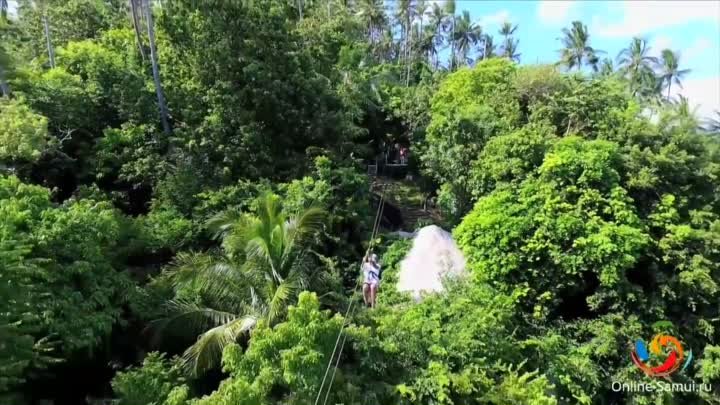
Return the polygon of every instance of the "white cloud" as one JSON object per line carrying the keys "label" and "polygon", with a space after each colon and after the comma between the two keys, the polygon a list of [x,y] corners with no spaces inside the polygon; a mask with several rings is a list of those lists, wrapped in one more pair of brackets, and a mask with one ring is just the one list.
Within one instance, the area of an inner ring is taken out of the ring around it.
{"label": "white cloud", "polygon": [[499,25],[506,21],[510,21],[510,14],[508,10],[501,10],[491,15],[482,16],[477,23],[482,27],[492,26]]}
{"label": "white cloud", "polygon": [[569,20],[571,13],[577,4],[575,1],[544,0],[539,2],[537,9],[538,16],[542,23],[546,25],[558,25],[566,23]]}
{"label": "white cloud", "polygon": [[630,0],[622,3],[622,20],[618,23],[616,18],[611,19],[594,16],[591,32],[604,37],[620,37],[639,36],[657,29],[677,25],[681,25],[692,21],[705,20],[716,20],[720,14],[720,2],[714,1],[634,1]]}
{"label": "white cloud", "polygon": [[651,42],[651,46],[652,50],[658,53],[665,49],[673,49],[673,42],[671,38],[666,36],[661,35],[654,38]]}
{"label": "white cloud", "polygon": [[713,45],[709,39],[705,37],[701,37],[694,41],[692,45],[680,55],[687,61],[698,57],[709,51]]}
{"label": "white cloud", "polygon": [[677,96],[679,93],[688,98],[690,104],[698,107],[697,111],[697,115],[702,119],[713,117],[715,110],[720,111],[720,76],[716,76],[699,79],[687,79],[682,82],[683,89],[679,89],[677,85],[673,85],[673,93]]}

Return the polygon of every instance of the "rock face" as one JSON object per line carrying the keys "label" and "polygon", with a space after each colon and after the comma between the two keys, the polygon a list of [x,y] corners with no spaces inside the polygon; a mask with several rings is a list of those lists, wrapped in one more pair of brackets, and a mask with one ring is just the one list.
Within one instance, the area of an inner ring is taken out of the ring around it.
{"label": "rock face", "polygon": [[452,238],[450,233],[435,225],[431,225],[420,229],[413,241],[412,248],[400,265],[397,287],[399,291],[410,291],[416,300],[420,299],[423,293],[440,292],[444,289],[442,281],[446,277],[463,277],[466,273],[465,268],[466,262],[463,255]]}

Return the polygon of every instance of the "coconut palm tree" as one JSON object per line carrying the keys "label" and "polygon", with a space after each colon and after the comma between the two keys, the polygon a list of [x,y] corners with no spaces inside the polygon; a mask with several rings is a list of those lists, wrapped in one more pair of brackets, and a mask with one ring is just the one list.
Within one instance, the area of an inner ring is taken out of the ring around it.
{"label": "coconut palm tree", "polygon": [[482,35],[480,42],[479,40],[480,50],[480,59],[487,59],[492,58],[496,56],[496,50],[497,46],[494,44],[494,40],[493,36],[489,34],[484,34],[486,35]]}
{"label": "coconut palm tree", "polygon": [[590,36],[588,32],[587,26],[578,21],[573,21],[571,27],[562,29],[563,36],[560,40],[564,48],[560,50],[561,58],[559,64],[565,65],[570,70],[575,67],[580,70],[584,64],[590,65],[595,72],[597,69],[597,64],[599,60],[597,55],[602,52],[590,46]]}
{"label": "coconut palm tree", "polygon": [[670,98],[671,87],[673,82],[682,88],[681,79],[690,72],[690,69],[679,69],[679,54],[669,49],[664,49],[661,53],[661,57],[658,66],[660,79],[664,86],[667,86],[667,100],[671,99]]}
{"label": "coconut palm tree", "polygon": [[150,50],[153,78],[155,86],[163,129],[166,135],[172,134],[172,129],[169,123],[169,114],[161,82],[157,52],[156,47],[154,25],[151,7],[150,6],[150,0],[139,0],[143,3],[145,17],[146,19]]}
{"label": "coconut palm tree", "polygon": [[358,3],[356,14],[366,22],[368,31],[367,31],[370,44],[373,45],[381,39],[383,29],[387,23],[387,17],[384,10],[383,0],[363,0]]}
{"label": "coconut palm tree", "polygon": [[222,242],[222,254],[186,253],[179,255],[170,269],[163,274],[163,279],[170,281],[176,292],[190,291],[200,299],[174,299],[168,303],[169,316],[156,322],[160,332],[178,332],[199,333],[197,341],[186,350],[183,357],[187,370],[195,375],[218,366],[223,348],[235,342],[261,319],[271,324],[281,321],[287,308],[301,291],[318,282],[326,273],[310,271],[310,245],[323,225],[327,213],[320,208],[310,208],[293,216],[285,212],[277,195],[265,194],[257,199],[257,210],[255,215],[233,211],[220,213],[208,222],[208,226]]}
{"label": "coconut palm tree", "polygon": [[413,16],[413,4],[412,0],[398,0],[396,4],[395,18],[399,25],[401,30],[400,35],[400,43],[402,43],[403,51],[403,56],[406,56],[409,42],[411,24]]}
{"label": "coconut palm tree", "polygon": [[658,64],[658,59],[649,55],[651,49],[645,40],[640,38],[634,37],[627,48],[620,51],[617,58],[617,62],[623,74],[629,81],[633,94],[636,95],[647,90],[647,85],[654,81],[649,80],[650,76],[654,76],[653,66]]}
{"label": "coconut palm tree", "polygon": [[517,48],[520,41],[509,36],[509,38],[505,39],[502,48],[502,56],[511,60],[518,62],[520,58],[521,54],[517,52]]}
{"label": "coconut palm tree", "polygon": [[424,19],[429,9],[429,3],[425,0],[417,0],[415,6],[415,10],[414,10],[419,22],[419,32],[422,34],[424,31]]}
{"label": "coconut palm tree", "polygon": [[456,50],[459,57],[460,64],[469,64],[471,61],[468,55],[469,51],[478,43],[482,36],[482,30],[480,26],[471,22],[470,15],[467,10],[463,10],[462,15],[456,21],[454,42],[456,43]]}
{"label": "coconut palm tree", "polygon": [[129,0],[132,21],[136,39],[141,57],[144,63],[146,59],[145,51],[142,39],[140,26],[139,15],[137,8],[137,0]]}
{"label": "coconut palm tree", "polygon": [[714,112],[715,114],[715,118],[709,118],[706,120],[706,124],[705,128],[707,132],[713,133],[720,134],[720,111],[716,110]]}
{"label": "coconut palm tree", "polygon": [[423,32],[419,33],[420,37],[418,44],[418,49],[421,54],[427,59],[428,63],[436,67],[435,58],[437,54],[437,38],[436,40],[437,33],[432,26],[425,26]]}
{"label": "coconut palm tree", "polygon": [[10,87],[8,83],[8,76],[12,70],[12,61],[10,56],[2,46],[0,46],[0,92],[3,97],[9,97],[11,93]]}
{"label": "coconut palm tree", "polygon": [[426,15],[428,18],[428,24],[433,27],[438,31],[442,29],[446,25],[448,15],[446,14],[445,9],[436,2],[426,11]]}
{"label": "coconut palm tree", "polygon": [[56,67],[55,60],[55,54],[54,47],[52,43],[51,32],[50,24],[48,14],[48,4],[47,0],[36,0],[33,4],[38,8],[40,13],[41,17],[48,55],[49,66],[52,68]]}
{"label": "coconut palm tree", "polygon": [[377,45],[378,53],[380,55],[380,59],[386,61],[396,61],[400,59],[401,55],[401,50],[398,44],[396,43],[391,27],[385,26],[383,30],[380,32],[380,36],[379,41]]}
{"label": "coconut palm tree", "polygon": [[517,29],[519,25],[513,25],[509,22],[505,21],[500,28],[499,33],[503,37],[502,56],[507,58],[511,60],[519,61],[520,54],[516,52],[520,40],[513,39],[512,36]]}
{"label": "coconut palm tree", "polygon": [[670,114],[667,117],[671,125],[689,126],[689,127],[701,130],[703,129],[698,118],[698,112],[699,106],[694,106],[690,103],[689,99],[682,95],[678,95],[677,97],[669,101],[669,103],[665,105]]}
{"label": "coconut palm tree", "polygon": [[518,25],[514,25],[514,27],[510,22],[506,21],[502,24],[502,25],[499,31],[499,34],[503,36],[506,39],[512,35],[514,34],[518,27]]}
{"label": "coconut palm tree", "polygon": [[438,49],[442,47],[444,40],[443,30],[447,23],[448,16],[445,12],[445,9],[436,2],[432,4],[432,6],[426,13],[429,19],[428,23],[433,32],[432,36],[433,40],[429,52],[433,55],[435,68],[437,69],[439,64],[439,60],[437,57],[438,53]]}
{"label": "coconut palm tree", "polygon": [[615,73],[615,68],[612,59],[606,57],[601,61],[598,72],[602,76],[609,76]]}
{"label": "coconut palm tree", "polygon": [[450,61],[449,66],[450,70],[454,70],[456,46],[455,38],[456,14],[456,0],[447,0],[444,5],[445,9],[445,13],[448,17],[447,18],[446,32],[449,34],[448,39],[450,47]]}

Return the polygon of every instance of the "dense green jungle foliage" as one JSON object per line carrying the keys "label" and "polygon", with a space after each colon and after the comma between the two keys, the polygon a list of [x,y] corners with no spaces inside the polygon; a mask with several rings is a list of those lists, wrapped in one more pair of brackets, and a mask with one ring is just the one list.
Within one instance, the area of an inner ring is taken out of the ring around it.
{"label": "dense green jungle foliage", "polygon": [[[507,24],[495,39],[449,2],[401,0],[387,6],[380,0],[215,1],[179,0],[20,0],[12,14],[1,0],[0,99],[0,403],[77,405],[113,402],[122,405],[386,404],[572,405],[720,403],[720,139],[718,123],[699,120],[685,100],[667,100],[665,89],[678,82],[677,55],[669,50],[653,65],[636,38],[614,65],[600,62],[581,21],[564,30],[558,65],[521,65],[514,26]],[[417,303],[393,289],[399,265],[411,243],[383,231],[375,242],[386,269],[377,310],[359,309],[344,319],[359,275],[358,264],[369,245],[377,199],[365,166],[393,143],[410,147],[409,170],[429,200],[435,201],[469,263],[470,276]],[[699,393],[625,393],[612,391],[612,382],[652,382],[629,361],[632,342],[662,332],[680,337],[696,360],[671,381],[712,384],[712,390]],[[342,324],[348,323],[344,348],[328,394],[317,395]]]}

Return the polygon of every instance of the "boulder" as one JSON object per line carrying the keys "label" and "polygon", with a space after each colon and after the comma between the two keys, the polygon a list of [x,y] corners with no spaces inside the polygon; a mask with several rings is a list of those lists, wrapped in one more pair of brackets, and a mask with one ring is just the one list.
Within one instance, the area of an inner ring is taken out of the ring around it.
{"label": "boulder", "polygon": [[400,265],[397,287],[399,291],[409,291],[417,301],[425,293],[439,292],[444,291],[443,280],[449,277],[464,277],[466,273],[466,261],[462,253],[457,246],[450,233],[435,225],[429,225],[418,230],[414,239],[411,249]]}

